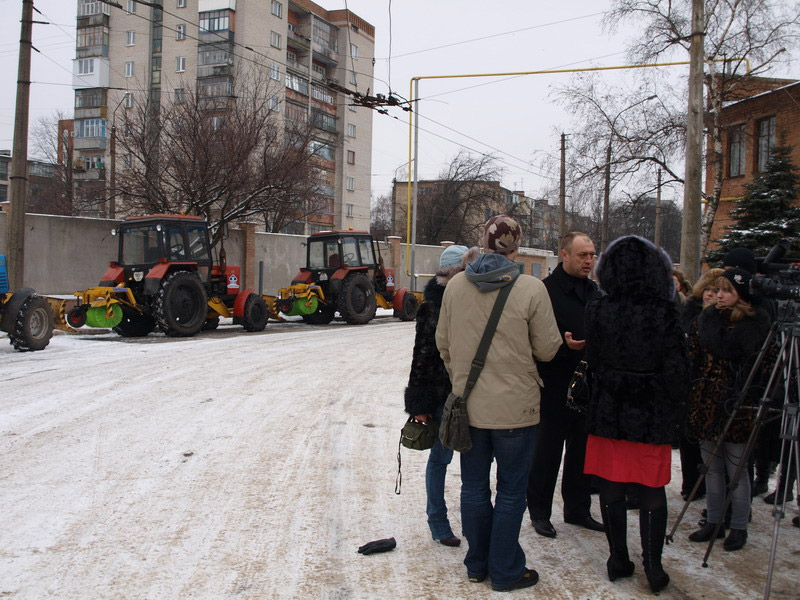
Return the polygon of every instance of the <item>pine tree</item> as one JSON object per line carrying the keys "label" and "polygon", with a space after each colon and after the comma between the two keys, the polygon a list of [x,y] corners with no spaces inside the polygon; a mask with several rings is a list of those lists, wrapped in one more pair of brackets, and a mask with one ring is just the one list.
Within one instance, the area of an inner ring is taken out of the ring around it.
{"label": "pine tree", "polygon": [[773,147],[765,172],[751,183],[746,185],[746,195],[737,202],[735,208],[729,212],[734,220],[733,224],[724,228],[729,232],[718,240],[719,248],[708,252],[705,259],[709,264],[720,263],[727,252],[735,247],[743,247],[752,250],[756,256],[764,256],[781,239],[786,238],[791,240],[800,238],[800,207],[794,204],[800,190],[800,170],[792,163],[790,158],[792,147],[787,145]]}

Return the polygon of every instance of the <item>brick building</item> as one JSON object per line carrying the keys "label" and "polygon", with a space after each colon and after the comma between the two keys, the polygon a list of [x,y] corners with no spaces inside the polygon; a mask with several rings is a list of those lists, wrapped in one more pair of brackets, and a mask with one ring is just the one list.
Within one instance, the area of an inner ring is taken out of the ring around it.
{"label": "brick building", "polygon": [[[783,79],[750,78],[742,81],[728,101],[724,105],[721,114],[723,175],[720,201],[712,228],[709,245],[710,250],[716,247],[715,241],[724,235],[724,227],[733,223],[730,213],[735,203],[745,192],[745,186],[765,171],[771,148],[778,144],[792,145],[792,162],[800,168],[800,81]],[[713,153],[709,152],[706,165],[706,194],[710,196],[713,190],[715,165]],[[708,147],[712,147],[709,140]]]}

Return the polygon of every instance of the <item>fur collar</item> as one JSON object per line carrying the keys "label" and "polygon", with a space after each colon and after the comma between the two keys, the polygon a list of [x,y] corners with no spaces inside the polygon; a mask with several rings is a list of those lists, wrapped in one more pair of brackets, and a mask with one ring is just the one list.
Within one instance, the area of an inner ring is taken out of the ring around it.
{"label": "fur collar", "polygon": [[[438,282],[438,277],[434,277],[429,280],[424,289],[423,296],[424,294],[424,301],[433,303],[437,308],[441,307],[443,296],[445,289],[445,285]],[[452,275],[446,279],[449,280],[452,276]]]}
{"label": "fur collar", "polygon": [[753,358],[759,351],[770,329],[770,320],[768,315],[762,307],[754,306],[756,313],[753,317],[746,318],[732,326],[724,312],[719,310],[714,306],[709,306],[698,316],[698,330],[700,344],[713,355],[718,358],[739,363]]}

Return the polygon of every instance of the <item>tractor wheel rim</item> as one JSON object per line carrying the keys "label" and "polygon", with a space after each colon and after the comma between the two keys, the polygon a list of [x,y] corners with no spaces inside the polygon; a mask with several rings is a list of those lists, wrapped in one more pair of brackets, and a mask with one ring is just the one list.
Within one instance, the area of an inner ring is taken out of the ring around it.
{"label": "tractor wheel rim", "polygon": [[365,310],[367,303],[367,297],[365,292],[362,288],[358,287],[353,290],[353,306],[356,312],[359,313],[363,312]]}
{"label": "tractor wheel rim", "polygon": [[176,292],[174,299],[173,307],[176,320],[181,323],[189,322],[197,313],[199,305],[199,299],[196,293],[189,286],[181,286]]}
{"label": "tractor wheel rim", "polygon": [[30,325],[31,336],[37,339],[43,337],[46,333],[48,328],[47,325],[48,321],[46,312],[43,308],[38,308],[31,314]]}

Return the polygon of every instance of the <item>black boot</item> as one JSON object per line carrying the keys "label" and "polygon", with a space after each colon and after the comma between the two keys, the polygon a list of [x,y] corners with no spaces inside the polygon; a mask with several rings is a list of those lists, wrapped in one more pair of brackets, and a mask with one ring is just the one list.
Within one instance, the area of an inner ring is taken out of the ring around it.
{"label": "black boot", "polygon": [[669,575],[662,569],[661,558],[665,538],[667,522],[667,509],[665,505],[651,510],[640,510],[640,530],[642,549],[643,564],[646,576],[652,590],[656,594],[667,586],[670,580]]}
{"label": "black boot", "polygon": [[629,559],[627,544],[627,513],[625,501],[620,500],[609,505],[601,504],[601,513],[604,527],[610,550],[610,556],[607,562],[607,569],[609,580],[613,582],[618,578],[632,576],[636,565]]}

